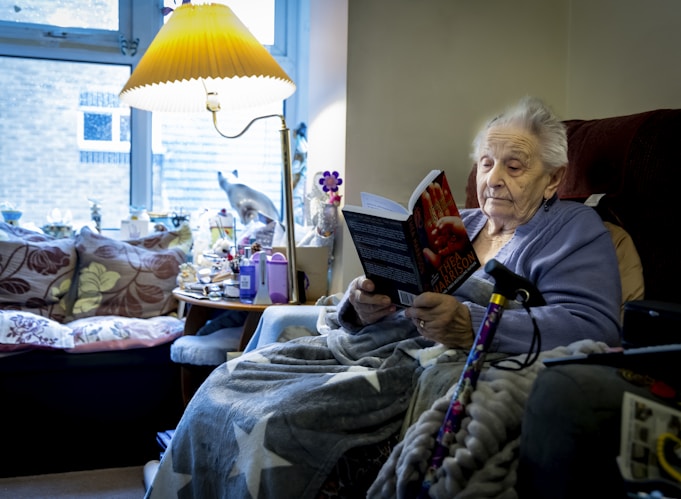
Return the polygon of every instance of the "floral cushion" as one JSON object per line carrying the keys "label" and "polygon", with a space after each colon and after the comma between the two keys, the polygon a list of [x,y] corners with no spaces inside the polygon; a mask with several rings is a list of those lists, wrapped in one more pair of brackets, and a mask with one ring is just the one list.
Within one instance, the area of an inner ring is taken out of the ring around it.
{"label": "floral cushion", "polygon": [[160,316],[147,319],[139,319],[115,316],[95,316],[74,321],[68,324],[75,345],[70,351],[76,353],[149,347],[172,341],[182,335],[184,327],[184,322],[176,317],[170,316]]}
{"label": "floral cushion", "polygon": [[41,233],[31,231],[4,223],[0,223],[0,310],[21,310],[33,313],[62,322],[68,311],[68,292],[74,276],[76,264],[76,252],[73,238],[56,239]]}
{"label": "floral cushion", "polygon": [[0,352],[12,352],[33,349],[63,349],[72,353],[78,353],[150,347],[172,341],[182,335],[184,322],[176,317],[164,316],[147,319],[140,319],[112,316],[98,316],[77,320],[65,325],[38,315],[26,312],[5,310],[0,312]]}
{"label": "floral cushion", "polygon": [[73,348],[75,344],[70,328],[50,319],[28,312],[5,310],[0,310],[0,352],[9,352],[19,350],[42,348],[58,349],[63,348]]}
{"label": "floral cushion", "polygon": [[91,231],[88,227],[84,227],[75,238],[79,262],[76,274],[77,291],[71,316],[75,319],[97,315],[113,315],[138,318],[147,318],[168,314],[176,309],[177,303],[172,295],[180,265],[185,262],[185,252],[178,236],[171,237],[164,233],[156,234],[131,242],[119,241],[105,237]]}

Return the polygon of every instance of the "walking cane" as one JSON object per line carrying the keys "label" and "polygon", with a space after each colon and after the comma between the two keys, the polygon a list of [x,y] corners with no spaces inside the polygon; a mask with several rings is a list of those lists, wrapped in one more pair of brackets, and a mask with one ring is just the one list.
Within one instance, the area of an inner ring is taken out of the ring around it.
{"label": "walking cane", "polygon": [[485,266],[485,271],[495,279],[495,285],[489,302],[484,320],[481,324],[463,369],[443,422],[438,432],[430,463],[422,483],[418,499],[427,499],[429,495],[429,490],[439,469],[448,453],[448,449],[460,427],[465,414],[466,407],[470,401],[483,365],[485,357],[503,313],[507,300],[517,299],[526,307],[545,305],[545,301],[534,285],[526,279],[512,272],[493,258]]}

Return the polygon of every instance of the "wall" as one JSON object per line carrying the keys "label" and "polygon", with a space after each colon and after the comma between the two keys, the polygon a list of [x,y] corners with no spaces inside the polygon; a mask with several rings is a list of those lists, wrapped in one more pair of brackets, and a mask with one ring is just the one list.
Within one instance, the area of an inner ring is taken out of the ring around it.
{"label": "wall", "polygon": [[569,44],[567,99],[569,117],[591,118],[634,113],[659,108],[681,108],[681,31],[678,26],[681,21],[681,3],[677,0],[656,0],[652,1],[630,0],[572,0],[571,24]]}
{"label": "wall", "polygon": [[[348,0],[309,0],[310,16],[309,93],[309,123],[308,180],[312,180],[316,172],[325,171],[339,171],[341,178],[345,179],[346,107],[347,50]],[[332,293],[345,289],[341,267],[341,257],[333,260],[330,287]],[[340,255],[340,250],[343,246],[343,231],[338,231],[335,241],[336,253]],[[347,193],[347,188],[342,188],[343,194]]]}

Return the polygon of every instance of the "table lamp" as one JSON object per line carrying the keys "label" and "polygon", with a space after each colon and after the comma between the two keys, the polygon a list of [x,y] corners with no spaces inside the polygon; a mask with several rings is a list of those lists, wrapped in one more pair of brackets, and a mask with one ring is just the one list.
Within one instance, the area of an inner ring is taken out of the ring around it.
{"label": "table lamp", "polygon": [[269,114],[255,118],[237,135],[227,135],[220,131],[216,114],[222,109],[234,111],[258,107],[284,100],[294,93],[296,86],[267,50],[250,32],[228,6],[220,4],[200,4],[182,3],[174,12],[153,40],[120,93],[120,100],[133,107],[148,111],[175,112],[211,112],[216,132],[229,139],[241,137],[256,120],[278,117],[281,121],[280,129],[286,223],[288,272],[290,290],[289,303],[299,303],[299,292],[296,268],[295,229],[293,213],[293,201],[290,133],[283,115]]}

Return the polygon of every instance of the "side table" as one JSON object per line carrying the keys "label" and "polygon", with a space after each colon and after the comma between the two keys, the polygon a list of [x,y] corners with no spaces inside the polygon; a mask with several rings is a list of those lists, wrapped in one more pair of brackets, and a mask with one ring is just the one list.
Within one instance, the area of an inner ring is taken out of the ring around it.
{"label": "side table", "polygon": [[[177,288],[172,292],[179,303],[178,311],[181,317],[186,312],[184,335],[195,335],[200,328],[208,321],[215,310],[232,310],[248,312],[241,334],[238,351],[243,351],[253,335],[258,325],[261,315],[266,308],[272,306],[280,306],[289,304],[276,304],[268,305],[243,303],[237,299],[223,299],[215,301],[196,297]],[[216,366],[180,364],[181,372],[181,387],[183,399],[186,406],[196,390],[209,374],[214,370]]]}
{"label": "side table", "polygon": [[184,335],[194,335],[209,319],[213,310],[229,310],[244,311],[248,312],[241,337],[239,350],[242,351],[246,346],[250,340],[257,326],[263,311],[269,306],[286,305],[284,304],[263,305],[261,304],[250,304],[244,303],[236,299],[231,300],[223,299],[217,301],[195,298],[185,293],[178,288],[173,291],[173,294],[183,308],[185,307],[186,315],[184,331]]}

